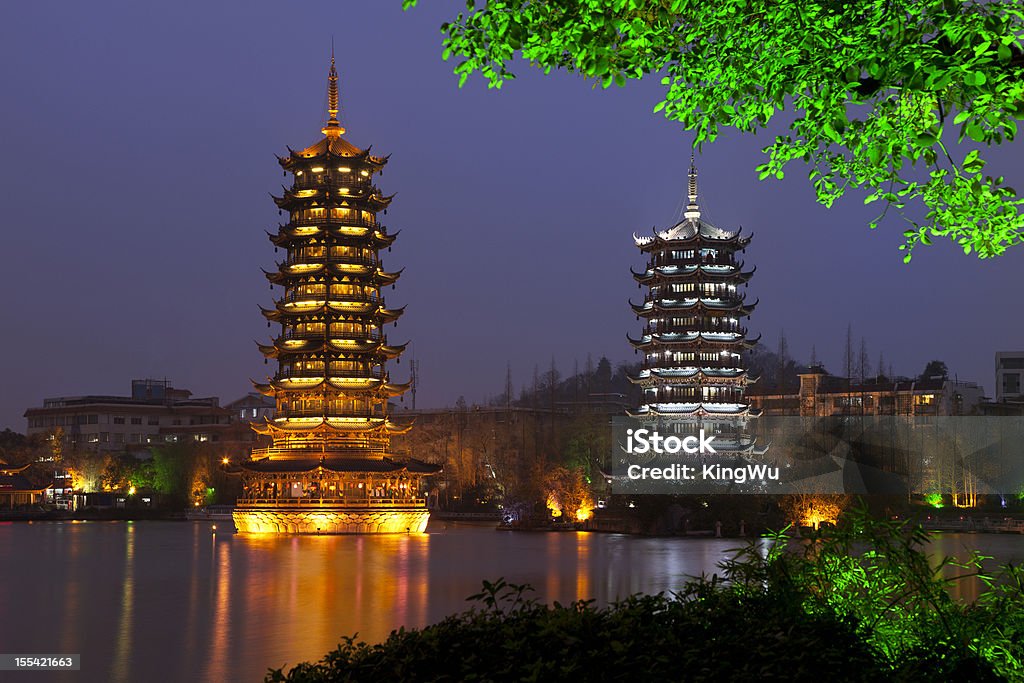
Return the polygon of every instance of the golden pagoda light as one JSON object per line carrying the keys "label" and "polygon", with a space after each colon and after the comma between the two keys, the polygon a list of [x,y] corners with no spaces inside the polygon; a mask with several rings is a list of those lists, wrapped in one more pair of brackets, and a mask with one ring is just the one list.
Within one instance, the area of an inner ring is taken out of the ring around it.
{"label": "golden pagoda light", "polygon": [[[387,309],[381,289],[396,282],[400,274],[382,269],[380,256],[396,239],[376,218],[391,202],[372,182],[388,161],[350,144],[339,121],[338,77],[332,52],[328,81],[328,118],[319,141],[278,161],[293,178],[292,187],[274,201],[289,220],[269,239],[288,256],[267,279],[284,290],[272,308],[262,309],[270,324],[280,326],[275,338],[259,349],[277,364],[276,374],[256,388],[275,399],[275,416],[251,426],[272,443],[236,466],[244,487],[232,517],[242,533],[339,533],[422,532],[430,516],[421,493],[423,477],[438,472],[441,467],[391,454],[391,435],[408,430],[390,420],[388,398],[403,394],[408,385],[392,383],[385,362],[400,357],[405,345],[390,344],[382,328],[402,315],[402,309]],[[345,187],[338,187],[339,174],[344,176]]]}

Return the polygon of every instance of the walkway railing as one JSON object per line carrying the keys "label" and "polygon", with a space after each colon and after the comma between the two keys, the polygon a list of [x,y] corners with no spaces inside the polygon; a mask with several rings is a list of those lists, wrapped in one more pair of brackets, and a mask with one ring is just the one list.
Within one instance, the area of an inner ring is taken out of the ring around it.
{"label": "walkway railing", "polygon": [[265,498],[249,499],[239,498],[236,504],[237,507],[253,506],[268,506],[311,507],[329,506],[362,507],[418,507],[425,506],[426,502],[425,498]]}

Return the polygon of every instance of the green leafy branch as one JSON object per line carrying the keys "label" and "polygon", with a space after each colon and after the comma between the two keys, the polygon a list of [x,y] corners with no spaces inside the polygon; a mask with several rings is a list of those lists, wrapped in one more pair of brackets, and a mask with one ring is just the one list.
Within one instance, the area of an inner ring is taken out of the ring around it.
{"label": "green leafy branch", "polygon": [[[981,258],[997,256],[1024,240],[1024,200],[998,176],[983,174],[986,161],[977,148],[962,152],[952,142],[985,147],[1013,141],[1024,112],[1024,9],[1017,1],[959,2],[952,0],[872,0],[854,3],[813,0],[695,2],[691,0],[585,0],[554,2],[492,0],[480,7],[470,0],[466,11],[442,26],[445,59],[456,58],[460,87],[476,72],[494,89],[515,77],[510,67],[517,56],[548,73],[554,68],[576,73],[605,88],[654,75],[660,76],[665,98],[654,108],[695,133],[695,147],[714,141],[724,127],[755,134],[789,106],[793,111],[789,131],[764,148],[768,160],[756,168],[761,179],[784,177],[784,168],[794,160],[811,166],[809,175],[819,202],[829,207],[852,188],[863,188],[866,203],[882,201],[886,206],[870,225],[874,229],[889,209],[895,209],[908,225],[902,247],[908,262],[914,249],[943,237]],[[403,0],[407,9],[417,0]]]}

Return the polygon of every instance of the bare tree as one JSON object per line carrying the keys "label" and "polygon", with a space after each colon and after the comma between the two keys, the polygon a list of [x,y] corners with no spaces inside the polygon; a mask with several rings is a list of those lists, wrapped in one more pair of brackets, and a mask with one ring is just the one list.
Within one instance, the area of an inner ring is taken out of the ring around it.
{"label": "bare tree", "polygon": [[863,384],[871,373],[871,369],[867,346],[865,338],[862,336],[860,343],[860,348],[857,361],[857,368],[859,381]]}
{"label": "bare tree", "polygon": [[781,329],[779,339],[777,353],[777,361],[776,380],[777,390],[780,394],[785,393],[785,378],[788,356],[788,344],[784,329]]}

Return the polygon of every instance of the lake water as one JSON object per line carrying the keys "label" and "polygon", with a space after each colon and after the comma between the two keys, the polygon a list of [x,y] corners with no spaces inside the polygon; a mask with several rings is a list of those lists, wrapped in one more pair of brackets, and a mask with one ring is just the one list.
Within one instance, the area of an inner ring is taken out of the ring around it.
{"label": "lake water", "polygon": [[[711,571],[739,540],[642,538],[608,534],[504,532],[485,526],[431,523],[427,534],[406,536],[321,536],[253,537],[213,530],[210,523],[138,522],[0,523],[0,653],[82,654],[82,672],[19,674],[16,680],[47,681],[261,681],[266,669],[319,658],[348,633],[374,643],[399,626],[420,627],[468,607],[465,598],[479,589],[483,578],[532,584],[539,600],[568,602],[592,597],[602,604],[638,592],[673,591],[690,576]],[[950,535],[940,537],[935,550],[945,554],[961,554],[975,547],[1003,562],[1024,560],[1024,536]]]}

